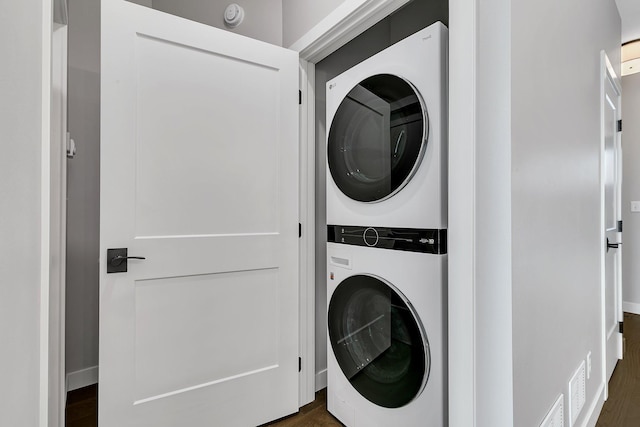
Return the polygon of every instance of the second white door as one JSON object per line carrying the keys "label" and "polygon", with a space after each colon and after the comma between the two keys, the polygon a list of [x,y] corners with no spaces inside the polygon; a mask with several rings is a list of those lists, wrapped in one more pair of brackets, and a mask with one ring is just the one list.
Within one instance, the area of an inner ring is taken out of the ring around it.
{"label": "second white door", "polygon": [[603,57],[603,124],[602,167],[603,188],[605,248],[604,259],[604,322],[605,344],[605,364],[606,382],[610,379],[618,360],[622,358],[622,335],[620,331],[620,322],[622,322],[621,273],[621,206],[620,202],[621,186],[621,148],[618,125],[620,117],[620,92],[619,87],[616,83],[616,77],[606,57]]}

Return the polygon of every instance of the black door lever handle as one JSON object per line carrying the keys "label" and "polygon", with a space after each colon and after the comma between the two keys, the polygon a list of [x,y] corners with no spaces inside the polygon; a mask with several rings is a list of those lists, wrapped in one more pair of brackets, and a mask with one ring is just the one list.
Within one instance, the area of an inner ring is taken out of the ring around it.
{"label": "black door lever handle", "polygon": [[119,266],[124,260],[133,259],[145,260],[146,258],[145,257],[135,256],[125,256],[117,255],[110,260],[110,264],[113,266]]}
{"label": "black door lever handle", "polygon": [[107,273],[127,272],[127,260],[132,259],[145,260],[145,257],[137,256],[128,256],[128,248],[117,248],[115,249],[107,249]]}
{"label": "black door lever handle", "polygon": [[614,243],[610,243],[609,239],[607,237],[607,244],[606,242],[607,252],[608,252],[610,248],[614,248],[615,249],[619,248],[620,244],[621,245],[623,244],[620,242]]}

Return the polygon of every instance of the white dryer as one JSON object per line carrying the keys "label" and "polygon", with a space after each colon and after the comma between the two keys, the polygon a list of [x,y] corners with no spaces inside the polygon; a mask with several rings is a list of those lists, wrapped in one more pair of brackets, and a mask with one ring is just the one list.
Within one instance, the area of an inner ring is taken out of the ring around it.
{"label": "white dryer", "polygon": [[363,427],[414,426],[443,427],[448,425],[447,408],[446,273],[447,256],[415,252],[328,243],[328,355],[327,366],[328,384],[327,395],[328,411],[348,427]]}
{"label": "white dryer", "polygon": [[446,229],[447,119],[446,115],[447,71],[447,29],[441,22],[437,22],[382,51],[331,80],[327,84],[327,196],[327,223],[331,225],[376,226],[421,229]]}

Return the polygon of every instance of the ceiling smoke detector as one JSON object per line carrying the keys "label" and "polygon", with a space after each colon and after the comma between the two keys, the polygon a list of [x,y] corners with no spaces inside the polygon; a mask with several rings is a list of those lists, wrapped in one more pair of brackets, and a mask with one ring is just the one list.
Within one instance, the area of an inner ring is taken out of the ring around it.
{"label": "ceiling smoke detector", "polygon": [[226,26],[230,28],[234,28],[241,24],[244,18],[244,11],[242,7],[237,4],[233,3],[226,7],[224,14],[224,21]]}

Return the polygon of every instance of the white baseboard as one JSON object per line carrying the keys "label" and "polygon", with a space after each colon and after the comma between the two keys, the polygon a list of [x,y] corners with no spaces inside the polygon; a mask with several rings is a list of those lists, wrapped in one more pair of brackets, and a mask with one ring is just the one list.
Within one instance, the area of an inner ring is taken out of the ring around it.
{"label": "white baseboard", "polygon": [[98,383],[98,366],[95,366],[77,371],[71,372],[67,375],[66,379],[67,387],[67,392],[71,391],[88,386],[94,384]]}
{"label": "white baseboard", "polygon": [[624,302],[623,303],[623,311],[626,312],[634,314],[640,315],[640,303]]}
{"label": "white baseboard", "polygon": [[600,384],[596,395],[588,409],[588,411],[583,423],[582,422],[582,427],[595,427],[601,411],[603,407],[604,403],[604,396],[605,384],[604,382]]}
{"label": "white baseboard", "polygon": [[316,392],[323,389],[327,387],[327,369],[324,369],[319,372],[316,373],[315,380],[315,386]]}

